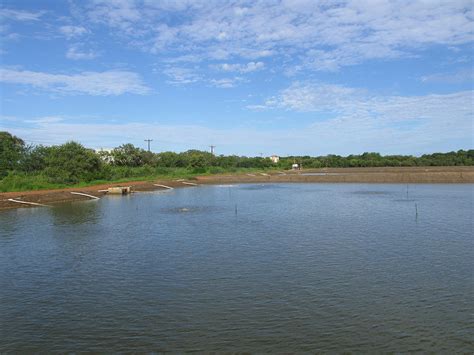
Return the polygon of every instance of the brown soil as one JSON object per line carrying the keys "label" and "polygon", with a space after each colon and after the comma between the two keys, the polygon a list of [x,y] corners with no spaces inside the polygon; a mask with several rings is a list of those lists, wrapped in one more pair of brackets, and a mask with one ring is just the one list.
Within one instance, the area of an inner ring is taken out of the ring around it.
{"label": "brown soil", "polygon": [[[414,168],[341,168],[307,169],[298,171],[273,172],[266,174],[243,174],[206,176],[198,177],[194,183],[203,184],[255,183],[277,183],[281,182],[302,183],[474,183],[474,167],[416,167]],[[134,192],[158,190],[165,189],[152,184],[160,184],[172,187],[192,187],[178,180],[132,181],[125,183],[113,183],[81,188],[72,188],[52,190],[44,190],[17,192],[0,193],[0,210],[30,206],[7,200],[12,199],[49,205],[62,202],[88,200],[89,198],[85,196],[71,194],[71,192],[80,192],[99,197],[103,196],[107,193],[99,191],[114,186],[131,186]]]}

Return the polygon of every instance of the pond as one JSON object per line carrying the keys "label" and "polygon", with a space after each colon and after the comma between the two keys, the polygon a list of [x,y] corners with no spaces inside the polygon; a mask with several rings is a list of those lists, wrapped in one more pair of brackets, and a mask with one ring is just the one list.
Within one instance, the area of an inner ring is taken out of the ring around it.
{"label": "pond", "polygon": [[244,184],[232,186],[199,186],[164,192],[138,193],[124,197],[109,196],[97,201],[69,203],[50,208],[29,208],[0,212],[0,352],[72,352],[84,350],[96,352],[195,351],[311,352],[409,352],[413,351],[472,352],[474,344],[472,339],[474,294],[473,265],[473,185],[329,184]]}

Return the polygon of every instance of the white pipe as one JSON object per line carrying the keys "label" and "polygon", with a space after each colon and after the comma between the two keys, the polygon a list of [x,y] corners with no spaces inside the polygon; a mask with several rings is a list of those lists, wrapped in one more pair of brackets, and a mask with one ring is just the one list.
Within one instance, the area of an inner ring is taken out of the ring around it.
{"label": "white pipe", "polygon": [[265,176],[269,176],[269,174],[263,173],[259,173],[260,175]]}
{"label": "white pipe", "polygon": [[93,199],[100,199],[100,198],[95,196],[83,193],[77,192],[70,192],[71,194],[80,195],[92,198]]}
{"label": "white pipe", "polygon": [[8,199],[8,201],[24,204],[32,205],[37,206],[47,207],[51,207],[52,206],[37,203],[31,202],[21,201],[13,199]]}
{"label": "white pipe", "polygon": [[256,176],[253,174],[248,174],[250,173],[246,174],[246,175],[254,177]]}
{"label": "white pipe", "polygon": [[188,185],[197,186],[199,185],[195,183],[185,182],[184,181],[181,183]]}
{"label": "white pipe", "polygon": [[172,189],[174,188],[169,186],[158,184],[153,184],[154,186],[161,187],[168,189]]}

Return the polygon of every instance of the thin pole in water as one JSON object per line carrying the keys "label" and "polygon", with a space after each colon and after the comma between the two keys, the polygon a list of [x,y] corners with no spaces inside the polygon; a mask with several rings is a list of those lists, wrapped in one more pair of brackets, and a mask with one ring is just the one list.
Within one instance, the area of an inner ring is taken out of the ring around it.
{"label": "thin pole in water", "polygon": [[416,218],[417,219],[418,218],[418,214],[417,203],[415,203]]}
{"label": "thin pole in water", "polygon": [[408,187],[409,189],[409,185],[407,183],[407,188],[406,193],[407,199],[408,201],[408,196],[409,192]]}
{"label": "thin pole in water", "polygon": [[235,215],[237,215],[238,209],[237,208],[237,204],[235,204]]}

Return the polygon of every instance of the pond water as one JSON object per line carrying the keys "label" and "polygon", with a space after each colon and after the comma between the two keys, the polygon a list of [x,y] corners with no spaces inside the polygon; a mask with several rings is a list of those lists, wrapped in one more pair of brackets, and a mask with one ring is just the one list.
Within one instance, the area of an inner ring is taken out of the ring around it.
{"label": "pond water", "polygon": [[256,184],[250,185],[190,187],[167,192],[139,193],[124,197],[109,196],[98,201],[78,202],[50,208],[17,209],[0,213],[0,352],[146,351],[365,352],[415,351],[470,352],[474,351],[473,206],[473,185],[409,185],[387,184]]}

